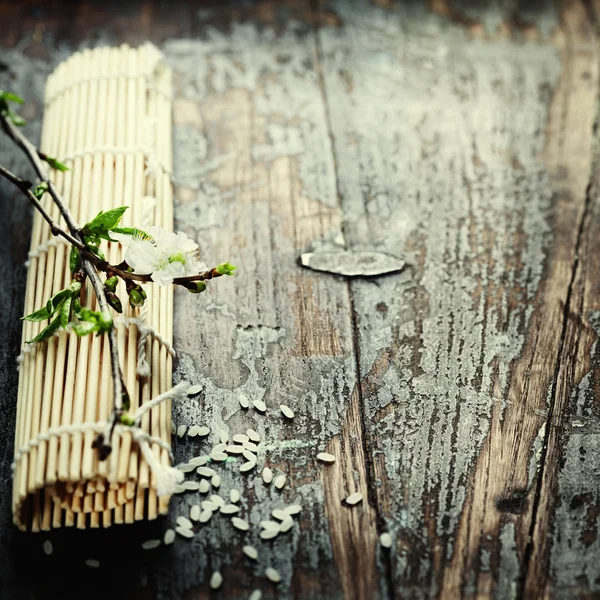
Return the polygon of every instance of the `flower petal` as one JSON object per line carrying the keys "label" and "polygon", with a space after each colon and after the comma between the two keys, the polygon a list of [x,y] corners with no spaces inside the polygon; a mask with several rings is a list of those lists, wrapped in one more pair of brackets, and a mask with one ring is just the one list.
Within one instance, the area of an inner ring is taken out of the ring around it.
{"label": "flower petal", "polygon": [[168,263],[164,268],[157,269],[152,274],[153,281],[159,285],[164,286],[172,285],[174,279],[180,277],[185,276],[184,264],[175,262],[177,263]]}
{"label": "flower petal", "polygon": [[156,247],[153,243],[144,240],[140,240],[127,249],[125,256],[126,261],[134,270],[134,272],[141,274],[150,274],[158,267],[159,255]]}

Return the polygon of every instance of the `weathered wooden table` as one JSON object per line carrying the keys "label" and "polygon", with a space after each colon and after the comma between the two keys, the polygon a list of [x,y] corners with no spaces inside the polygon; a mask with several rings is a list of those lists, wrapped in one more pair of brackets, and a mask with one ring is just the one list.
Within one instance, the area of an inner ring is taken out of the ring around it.
{"label": "weathered wooden table", "polygon": [[[21,314],[31,213],[14,191],[1,183],[0,280],[1,284],[0,449],[2,453],[0,508],[0,598],[206,598],[211,570],[220,568],[226,579],[218,598],[244,598],[257,586],[270,598],[600,598],[600,410],[600,352],[595,344],[600,326],[600,205],[598,197],[599,2],[479,3],[386,1],[211,3],[189,2],[61,3],[41,1],[0,4],[0,86],[27,97],[28,134],[38,136],[44,79],[58,62],[80,47],[152,40],[164,51],[175,71],[176,226],[197,239],[208,262],[230,259],[240,272],[200,297],[178,292],[175,309],[178,374],[204,386],[200,400],[175,410],[176,423],[192,420],[235,431],[253,426],[266,436],[269,464],[289,475],[286,489],[277,493],[250,476],[243,503],[255,521],[283,498],[303,504],[299,527],[272,544],[258,541],[262,561],[254,567],[241,554],[242,536],[225,521],[215,522],[190,541],[144,554],[138,544],[165,528],[165,522],[52,534],[53,556],[42,555],[42,535],[21,535],[11,525],[9,493]],[[409,265],[398,275],[350,280],[301,268],[298,254],[342,238],[349,249],[382,251],[404,258]],[[237,399],[241,392],[252,398],[264,394],[271,417],[240,410]],[[24,162],[2,141],[0,161],[23,173]],[[280,568],[284,581],[276,587],[260,576],[268,563]],[[201,451],[200,441],[176,443],[179,460]],[[363,504],[349,510],[340,501],[357,488],[366,495]],[[287,425],[276,410],[281,401],[295,408],[296,418]],[[339,457],[334,466],[318,465],[314,456],[324,449]],[[391,552],[377,544],[382,531],[394,534]],[[178,495],[172,513],[185,512],[192,500]],[[82,565],[91,555],[102,560],[98,571]]]}

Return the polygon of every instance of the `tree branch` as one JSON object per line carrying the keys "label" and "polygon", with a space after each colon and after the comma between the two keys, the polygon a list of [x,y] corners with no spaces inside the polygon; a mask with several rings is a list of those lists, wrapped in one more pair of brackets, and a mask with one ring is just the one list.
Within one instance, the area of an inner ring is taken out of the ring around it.
{"label": "tree branch", "polygon": [[54,236],[61,236],[70,243],[82,251],[88,250],[85,245],[59,226],[46,211],[38,199],[31,190],[32,183],[15,175],[0,165],[0,175],[12,183],[26,195],[32,204],[38,211],[46,221],[50,227],[51,231]]}
{"label": "tree branch", "polygon": [[[0,115],[0,123],[3,130],[23,151],[34,168],[38,177],[48,185],[48,190],[67,225],[71,235],[74,239],[78,248],[82,249],[82,265],[92,285],[100,307],[102,311],[110,314],[109,305],[104,287],[96,269],[96,261],[91,258],[81,235],[81,228],[72,214],[56,188],[48,176],[48,171],[40,156],[40,152],[5,115]],[[111,327],[108,332],[113,382],[113,426],[119,418],[123,411],[128,408],[129,398],[123,379],[119,361],[117,337],[115,328]],[[110,440],[103,440],[103,450],[100,454],[100,458],[106,458],[110,450],[108,445]],[[39,201],[35,206],[39,210]],[[53,225],[49,222],[51,229]]]}

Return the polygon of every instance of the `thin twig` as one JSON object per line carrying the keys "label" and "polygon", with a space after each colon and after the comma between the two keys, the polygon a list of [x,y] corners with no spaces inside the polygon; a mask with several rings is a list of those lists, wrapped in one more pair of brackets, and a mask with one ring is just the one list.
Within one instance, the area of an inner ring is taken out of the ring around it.
{"label": "thin twig", "polygon": [[61,236],[81,251],[87,251],[87,247],[81,242],[59,226],[46,211],[38,199],[31,190],[32,184],[28,181],[21,178],[15,175],[0,165],[0,175],[12,183],[25,194],[33,205],[47,222],[54,236]]}

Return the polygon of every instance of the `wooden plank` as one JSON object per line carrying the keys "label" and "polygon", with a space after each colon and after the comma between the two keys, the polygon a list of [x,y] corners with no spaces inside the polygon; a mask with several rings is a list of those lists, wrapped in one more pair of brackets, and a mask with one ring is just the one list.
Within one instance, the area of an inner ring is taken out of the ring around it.
{"label": "wooden plank", "polygon": [[405,274],[352,284],[359,339],[360,369],[368,452],[377,504],[396,540],[392,568],[396,594],[411,597],[517,597],[524,588],[530,598],[542,594],[547,581],[548,523],[554,480],[539,479],[542,473],[555,477],[560,449],[546,434],[565,422],[569,390],[553,385],[559,363],[571,374],[572,354],[560,352],[564,321],[592,158],[591,138],[598,90],[596,43],[584,7],[575,1],[563,4],[560,23],[549,9],[541,9],[533,26],[524,26],[518,15],[437,2],[438,17],[411,3],[372,8],[361,2],[340,2],[332,5],[343,27],[321,29],[319,35],[347,239],[351,249],[380,250],[405,257],[412,268]]}
{"label": "wooden plank", "polygon": [[[304,270],[296,263],[299,253],[320,238],[333,238],[340,233],[340,215],[323,101],[314,68],[316,47],[310,25],[286,24],[280,32],[234,21],[226,25],[226,34],[209,28],[205,40],[168,42],[164,48],[176,72],[175,133],[177,224],[201,242],[202,255],[211,262],[228,259],[241,267],[235,281],[218,281],[204,298],[179,293],[174,310],[181,315],[174,333],[182,355],[177,375],[202,384],[206,392],[199,406],[175,408],[177,420],[209,423],[212,429],[239,433],[252,426],[266,437],[268,465],[288,474],[290,490],[282,495],[303,505],[300,531],[290,539],[269,544],[250,536],[262,556],[255,574],[270,563],[278,567],[285,579],[277,588],[278,597],[347,598],[372,596],[377,587],[375,568],[376,532],[374,514],[368,504],[350,510],[340,500],[357,489],[367,495],[361,421],[355,385],[355,363],[347,283],[342,279]],[[226,525],[203,533],[190,549],[178,549],[180,568],[156,574],[157,588],[177,591],[202,584],[216,567],[223,568],[230,596],[241,597],[250,584],[247,565],[240,561],[240,535]],[[223,488],[253,489],[243,504],[253,524],[266,517],[282,493],[267,489],[255,475],[241,476],[234,471],[224,476]],[[269,407],[268,418],[240,409],[238,399],[241,392],[251,399],[263,398]],[[327,468],[315,464],[316,453],[327,449],[338,455],[337,465]],[[277,407],[283,401],[297,413],[292,424],[283,423]],[[176,450],[179,458],[195,454],[187,443]],[[189,501],[184,498],[175,501],[175,512],[184,510]],[[194,570],[187,566],[193,556]]]}

